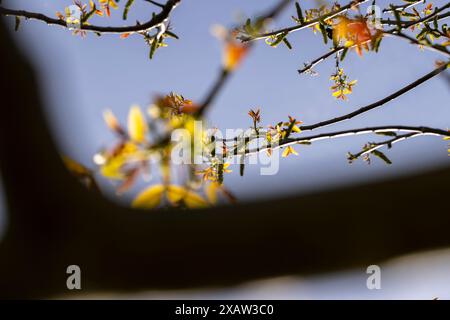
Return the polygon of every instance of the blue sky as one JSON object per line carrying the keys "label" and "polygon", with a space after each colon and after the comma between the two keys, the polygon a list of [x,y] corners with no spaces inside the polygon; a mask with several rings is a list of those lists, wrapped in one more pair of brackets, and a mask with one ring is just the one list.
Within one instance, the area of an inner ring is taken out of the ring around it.
{"label": "blue sky", "polygon": [[[34,21],[23,22],[20,32],[14,35],[24,52],[31,58],[37,70],[51,125],[62,152],[91,167],[92,157],[101,147],[112,144],[114,137],[103,123],[102,111],[110,107],[124,123],[131,104],[148,105],[155,94],[175,91],[195,101],[201,100],[217,75],[221,60],[221,45],[209,32],[213,24],[234,25],[238,16],[252,16],[273,5],[275,1],[248,0],[244,1],[185,0],[173,13],[171,23],[180,40],[168,40],[170,47],[159,50],[153,60],[148,60],[148,48],[139,35],[122,40],[116,35],[107,35],[100,38],[90,34],[86,39],[72,36],[69,31]],[[260,107],[262,111],[262,124],[269,125],[285,119],[290,115],[302,120],[307,124],[344,114],[383,97],[432,70],[438,54],[420,50],[405,42],[394,39],[384,39],[379,54],[367,53],[361,58],[353,52],[348,55],[343,65],[351,79],[359,79],[349,102],[336,101],[331,95],[329,75],[334,71],[334,60],[330,59],[316,68],[320,77],[299,76],[296,71],[305,62],[311,60],[329,50],[311,30],[304,30],[288,37],[295,48],[291,51],[282,46],[275,49],[260,42],[227,85],[208,113],[209,124],[220,129],[233,128],[246,128],[251,124],[247,113],[250,108]],[[345,156],[348,151],[358,152],[365,142],[380,139],[365,136],[320,142],[313,145],[296,147],[300,155],[282,160],[279,173],[274,176],[260,176],[258,166],[247,166],[245,178],[240,177],[237,170],[226,177],[226,185],[242,199],[261,198],[311,191],[343,184],[364,182],[422,170],[429,167],[448,165],[447,143],[436,137],[422,137],[398,144],[387,153],[395,164],[388,166],[376,159],[370,167],[360,160],[349,166]],[[446,82],[441,78],[435,78],[424,85],[379,109],[347,122],[325,128],[329,131],[377,125],[425,125],[446,129],[450,124],[449,91]],[[71,4],[71,0],[3,0],[4,6],[41,12],[51,16]],[[130,12],[128,24],[146,20],[151,13],[152,7],[142,1],[138,1]],[[293,25],[290,17],[295,11],[293,5],[273,24],[274,28]],[[96,24],[124,25],[120,11],[114,11],[112,19],[95,19]],[[313,1],[303,1],[305,9]],[[388,1],[377,1],[382,7]],[[8,19],[10,26],[14,24],[13,19]],[[439,5],[445,1],[434,1]]]}

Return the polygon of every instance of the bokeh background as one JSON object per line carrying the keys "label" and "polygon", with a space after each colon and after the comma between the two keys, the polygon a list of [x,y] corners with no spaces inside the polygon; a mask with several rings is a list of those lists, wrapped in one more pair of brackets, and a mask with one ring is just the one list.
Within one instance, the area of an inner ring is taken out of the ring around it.
{"label": "bokeh background", "polygon": [[[92,157],[97,151],[113,142],[114,137],[103,122],[102,113],[108,107],[125,123],[129,108],[133,103],[146,107],[156,94],[174,91],[196,101],[201,100],[212,84],[221,66],[221,43],[211,35],[211,27],[216,24],[229,26],[262,12],[274,5],[272,0],[221,1],[201,0],[185,0],[173,13],[171,23],[180,40],[168,40],[169,47],[158,50],[153,60],[148,59],[148,47],[138,35],[124,40],[115,35],[106,35],[99,38],[91,34],[85,39],[72,36],[69,31],[34,21],[24,22],[14,37],[37,71],[43,99],[48,111],[48,120],[62,153],[92,168]],[[338,116],[381,98],[430,71],[440,56],[395,39],[384,39],[379,54],[366,53],[360,58],[353,52],[349,53],[343,64],[348,76],[359,81],[348,102],[338,101],[331,96],[329,75],[334,72],[334,60],[330,59],[315,68],[319,76],[299,76],[296,69],[327,51],[320,34],[315,35],[311,30],[304,30],[288,37],[294,48],[291,52],[283,46],[272,48],[260,42],[234,75],[208,113],[209,124],[223,130],[231,128],[247,128],[250,124],[248,109],[261,107],[263,125],[273,124],[292,115],[308,124]],[[390,167],[375,158],[370,167],[361,160],[349,165],[345,156],[347,151],[357,152],[368,141],[376,141],[379,137],[360,136],[322,142],[296,148],[300,155],[281,160],[279,174],[272,176],[262,176],[257,165],[247,166],[245,178],[240,177],[237,170],[226,176],[226,185],[243,201],[302,193],[391,177],[448,165],[447,143],[436,137],[423,137],[397,144],[387,154],[394,163]],[[364,298],[448,298],[450,253],[443,251],[404,263],[394,262],[387,265],[388,275],[380,292],[368,291],[365,286],[365,269],[306,280],[280,279],[234,290],[203,293],[219,297]],[[321,132],[378,125],[423,125],[447,129],[450,117],[448,83],[441,77],[436,77],[413,91],[378,109],[355,119],[321,130]],[[69,0],[3,0],[4,7],[40,12],[53,16],[73,2]],[[121,10],[114,11],[111,19],[94,18],[96,24],[124,25],[147,20],[153,7],[143,1],[137,1],[130,12],[128,22],[121,21]],[[99,180],[107,196],[125,205],[136,191],[145,186],[143,180],[128,194],[119,199],[109,181]],[[272,24],[274,28],[292,25],[290,17],[295,11],[292,6]],[[304,8],[315,6],[315,1],[301,1]],[[5,226],[4,215],[0,214],[0,231]],[[202,293],[188,292],[191,296],[203,297]],[[382,8],[391,1],[377,1]],[[14,20],[9,18],[12,33]],[[149,297],[165,296],[161,292]],[[446,1],[433,1],[438,6]]]}

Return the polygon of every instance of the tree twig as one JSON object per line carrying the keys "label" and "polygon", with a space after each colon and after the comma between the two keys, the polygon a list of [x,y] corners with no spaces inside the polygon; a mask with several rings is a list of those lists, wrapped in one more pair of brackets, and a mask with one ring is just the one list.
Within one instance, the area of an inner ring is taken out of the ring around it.
{"label": "tree twig", "polygon": [[150,3],[154,5],[159,7],[164,8],[164,4],[162,4],[158,2],[151,0],[143,0]]}
{"label": "tree twig", "polygon": [[355,154],[351,154],[351,160],[355,160],[365,155],[367,155],[387,145],[389,149],[394,144],[405,140],[411,138],[427,134],[420,132],[411,132],[413,133],[409,133],[397,136],[391,139],[376,143],[372,143],[366,148],[359,152]]}
{"label": "tree twig", "polygon": [[[406,23],[405,24],[404,29],[408,28],[417,24],[426,22],[436,17],[437,16],[443,11],[450,8],[450,2],[445,5],[439,8],[438,8],[432,13],[420,19],[411,21]],[[449,12],[445,14],[441,15],[441,19],[442,18],[448,17]]]}
{"label": "tree twig", "polygon": [[397,137],[399,141],[404,140],[406,135],[408,138],[413,137],[427,135],[433,136],[450,137],[450,132],[442,129],[419,126],[421,127],[411,126],[394,125],[392,126],[380,126],[345,130],[329,133],[325,133],[309,136],[294,138],[288,138],[273,146],[270,146],[248,150],[245,155],[250,155],[265,151],[269,149],[273,150],[297,144],[303,144],[332,139],[357,135],[373,134],[391,132],[408,132],[408,134]]}
{"label": "tree twig", "polygon": [[[88,31],[105,34],[110,33],[114,34],[131,33],[147,31],[158,26],[166,20],[181,1],[182,0],[168,0],[162,8],[162,10],[159,14],[155,15],[146,23],[120,27],[100,26],[83,24],[80,26],[80,30]],[[0,7],[0,15],[13,16],[37,20],[47,23],[49,25],[57,25],[66,28],[68,28],[67,22],[63,20],[49,17],[39,13],[30,12],[23,10],[16,10]]]}
{"label": "tree twig", "polygon": [[340,46],[331,50],[319,57],[309,63],[305,63],[303,68],[298,70],[298,73],[301,74],[310,72],[315,66],[324,61],[335,54],[342,52],[345,48],[346,47]]}
{"label": "tree twig", "polygon": [[392,8],[387,8],[382,10],[383,13],[393,13],[395,9],[395,11],[403,11],[417,5],[425,2],[425,0],[420,0],[413,2],[402,5],[394,6],[390,7]]}
{"label": "tree twig", "polygon": [[[430,46],[426,44],[422,43],[411,37],[399,32],[397,28],[395,28],[382,32],[386,35],[397,36],[404,39],[409,41],[414,44],[428,48],[430,50],[432,50],[442,54],[449,55],[449,53],[445,47],[439,46]],[[401,27],[402,30],[415,26],[421,23],[429,21],[431,19],[436,18],[437,20],[441,20],[446,18],[450,16],[450,12],[441,15],[437,14],[450,7],[450,3],[436,10],[431,14],[418,20],[414,21],[406,22],[402,22]],[[316,59],[309,63],[305,63],[303,68],[298,70],[299,74],[307,73],[320,63],[324,61],[335,54],[342,52],[345,48],[344,46],[340,46],[334,48]],[[380,22],[384,25],[394,25],[398,26],[398,23],[395,21],[387,20],[383,20]],[[349,49],[355,47],[356,45],[348,47]]]}
{"label": "tree twig", "polygon": [[[407,28],[412,26],[416,24],[424,22],[422,19],[428,18],[426,17],[419,20],[413,21],[403,21],[400,23],[402,26],[402,28]],[[381,19],[380,22],[382,25],[389,26],[398,26],[398,24],[395,20],[387,19]],[[438,15],[435,16],[436,20],[439,21],[446,19],[449,17],[450,17],[450,12],[446,12],[448,13],[445,13]],[[427,19],[424,21],[426,22],[429,20]],[[414,24],[410,24],[414,22]]]}
{"label": "tree twig", "polygon": [[395,92],[387,96],[382,99],[360,108],[352,112],[342,116],[327,120],[316,123],[311,125],[302,126],[299,128],[303,131],[308,131],[323,127],[343,121],[351,119],[359,115],[379,107],[391,101],[415,88],[446,70],[447,68],[448,62],[444,63],[429,73],[425,75]]}
{"label": "tree twig", "polygon": [[423,48],[442,54],[446,55],[446,56],[450,57],[450,53],[445,47],[438,44],[430,44],[422,41],[418,41],[418,40],[404,33],[400,32],[384,32],[384,34],[388,36],[392,36],[400,38],[406,40],[412,44],[416,45]]}
{"label": "tree twig", "polygon": [[356,0],[344,6],[339,9],[324,15],[320,17],[307,22],[302,23],[295,26],[285,28],[274,31],[253,36],[247,36],[249,37],[242,36],[240,37],[241,41],[246,42],[262,39],[277,35],[283,33],[290,33],[301,30],[306,28],[311,27],[323,21],[326,21],[335,17],[347,11],[352,8],[361,5],[369,0]]}

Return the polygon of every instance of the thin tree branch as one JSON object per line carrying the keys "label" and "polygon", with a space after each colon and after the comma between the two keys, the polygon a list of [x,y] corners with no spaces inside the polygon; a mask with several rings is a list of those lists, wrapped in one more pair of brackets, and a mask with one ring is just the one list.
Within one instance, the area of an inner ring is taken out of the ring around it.
{"label": "thin tree branch", "polygon": [[[444,47],[437,45],[431,46],[420,42],[413,38],[406,35],[402,33],[399,35],[398,29],[395,28],[382,32],[386,35],[398,36],[399,37],[409,41],[413,44],[425,47],[430,50],[435,51],[442,54],[449,55],[448,50]],[[418,20],[409,22],[402,22],[401,29],[406,29],[424,22],[426,22],[436,17],[437,20],[441,20],[446,18],[450,16],[450,12],[440,15],[437,14],[450,7],[450,3],[436,10],[431,14]],[[313,68],[330,57],[337,53],[341,52],[346,48],[343,46],[339,46],[326,53],[309,63],[305,63],[303,68],[298,70],[299,74],[307,73]],[[382,20],[381,23],[385,25],[394,25],[398,26],[398,23],[396,21],[386,20]],[[354,47],[358,45],[355,45],[348,47],[349,49]]]}
{"label": "thin tree branch", "polygon": [[306,144],[316,142],[322,140],[326,140],[357,135],[373,134],[391,132],[408,132],[408,136],[412,137],[425,135],[446,137],[450,137],[450,132],[445,130],[421,126],[418,127],[412,126],[392,125],[394,126],[379,126],[346,130],[303,137],[285,139],[276,145],[252,149],[245,152],[245,156],[256,154],[270,149],[273,150],[297,144]]}
{"label": "thin tree branch", "polygon": [[359,152],[355,154],[351,154],[351,160],[355,160],[363,156],[371,153],[385,146],[389,148],[396,143],[403,141],[409,138],[417,137],[418,136],[425,135],[424,133],[420,132],[411,132],[413,133],[409,133],[397,136],[391,139],[377,143],[371,143],[370,146]]}
{"label": "thin tree branch", "polygon": [[392,6],[391,8],[387,8],[382,10],[383,13],[393,13],[395,9],[395,11],[400,11],[400,12],[425,2],[425,0],[419,0],[414,2],[405,4],[404,5]]}
{"label": "thin tree branch", "polygon": [[[310,131],[327,126],[340,122],[351,119],[357,116],[377,108],[393,100],[417,87],[423,83],[429,80],[438,75],[447,69],[448,63],[444,63],[429,73],[409,84],[397,91],[382,99],[368,105],[360,108],[352,112],[339,117],[334,118],[316,123],[311,125],[306,125],[298,127],[302,131]],[[226,142],[231,142],[235,141],[234,137],[233,139],[216,139],[217,141]],[[265,135],[257,135],[253,138],[260,138]],[[444,131],[440,131],[441,133]]]}
{"label": "thin tree branch", "polygon": [[[426,17],[416,21],[402,21],[401,23],[402,29],[410,27],[416,24],[424,22],[422,19],[424,19],[428,17]],[[395,20],[387,19],[381,19],[380,22],[382,25],[389,26],[398,26],[398,24]],[[449,17],[450,17],[450,12],[447,12],[447,13],[436,15],[436,20],[439,21],[446,19]],[[410,24],[414,22],[416,22],[412,25]],[[426,20],[425,22],[429,20],[427,19]]]}
{"label": "thin tree branch", "polygon": [[[437,17],[439,13],[450,8],[450,2],[445,5],[437,9],[431,14],[418,20],[407,23],[401,26],[382,32],[386,35],[390,35],[398,37],[407,40],[411,43],[445,55],[450,56],[450,52],[444,47],[440,45],[436,44],[432,45],[432,44],[422,42],[412,37],[401,32],[402,30],[407,29],[418,24],[427,22]],[[449,13],[447,11],[447,16]]]}
{"label": "thin tree branch", "polygon": [[274,31],[253,36],[247,36],[249,37],[242,36],[240,37],[241,41],[246,42],[267,38],[271,36],[275,36],[282,33],[291,33],[297,31],[316,25],[322,21],[326,21],[335,17],[347,11],[352,8],[361,5],[369,0],[356,0],[339,9],[312,20],[298,25],[281,29]]}
{"label": "thin tree branch", "polygon": [[299,74],[307,73],[311,71],[315,66],[324,61],[331,56],[341,52],[346,48],[342,46],[339,46],[319,57],[309,63],[305,63],[303,68],[298,70]]}
{"label": "thin tree branch", "polygon": [[[115,27],[103,26],[89,25],[83,24],[80,26],[80,30],[89,31],[99,33],[110,33],[115,34],[140,32],[149,30],[158,26],[166,20],[181,1],[182,0],[168,0],[159,14],[153,16],[152,19],[145,23],[131,26]],[[49,25],[57,25],[66,28],[68,28],[66,21],[60,19],[52,18],[42,14],[20,10],[16,10],[0,7],[0,15],[13,16],[37,20],[47,23]]]}
{"label": "thin tree branch", "polygon": [[[401,28],[405,29],[409,28],[409,27],[417,25],[417,24],[426,22],[436,17],[440,13],[445,10],[450,8],[450,2],[445,5],[435,10],[434,11],[434,12],[418,20],[408,22]],[[441,18],[449,16],[447,12],[446,14],[442,15]]]}
{"label": "thin tree branch", "polygon": [[419,41],[416,39],[412,37],[401,32],[384,32],[384,34],[388,36],[392,36],[396,37],[409,41],[411,44],[416,45],[421,47],[447,56],[450,57],[450,53],[445,47],[438,44],[430,44],[423,41]]}
{"label": "thin tree branch", "polygon": [[164,4],[162,4],[158,2],[151,0],[143,0],[150,3],[161,8],[164,8]]}
{"label": "thin tree branch", "polygon": [[448,62],[444,63],[429,73],[411,83],[397,91],[389,95],[384,98],[354,111],[345,115],[310,125],[299,127],[303,131],[308,131],[323,127],[343,121],[351,119],[359,115],[369,111],[377,108],[393,100],[415,88],[446,70],[447,68]]}

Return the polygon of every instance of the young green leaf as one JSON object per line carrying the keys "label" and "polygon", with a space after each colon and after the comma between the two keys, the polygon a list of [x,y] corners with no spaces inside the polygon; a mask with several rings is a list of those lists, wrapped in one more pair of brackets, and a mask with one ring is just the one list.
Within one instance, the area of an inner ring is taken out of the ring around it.
{"label": "young green leaf", "polygon": [[269,42],[269,45],[273,47],[277,47],[284,39],[287,35],[288,33],[287,31],[276,35],[275,39],[271,42]]}
{"label": "young green leaf", "polygon": [[374,150],[370,153],[372,154],[384,161],[385,163],[390,165],[391,164],[392,164],[391,160],[382,152],[377,150]]}
{"label": "young green leaf", "polygon": [[135,0],[128,0],[125,6],[123,13],[123,20],[127,20],[128,14],[129,11],[131,6],[133,5],[134,1]]}
{"label": "young green leaf", "polygon": [[320,21],[319,26],[320,30],[323,37],[323,40],[326,45],[328,42],[328,36],[327,31],[323,23],[321,22]]}
{"label": "young green leaf", "polygon": [[292,50],[292,46],[291,44],[286,37],[284,38],[283,39],[283,43],[286,45],[289,50]]}
{"label": "young green leaf", "polygon": [[299,20],[302,25],[304,22],[304,18],[301,7],[300,6],[299,2],[297,2],[295,3],[297,14],[298,20]]}
{"label": "young green leaf", "polygon": [[396,137],[398,135],[394,132],[390,131],[385,131],[381,132],[376,132],[377,135],[388,136]]}

